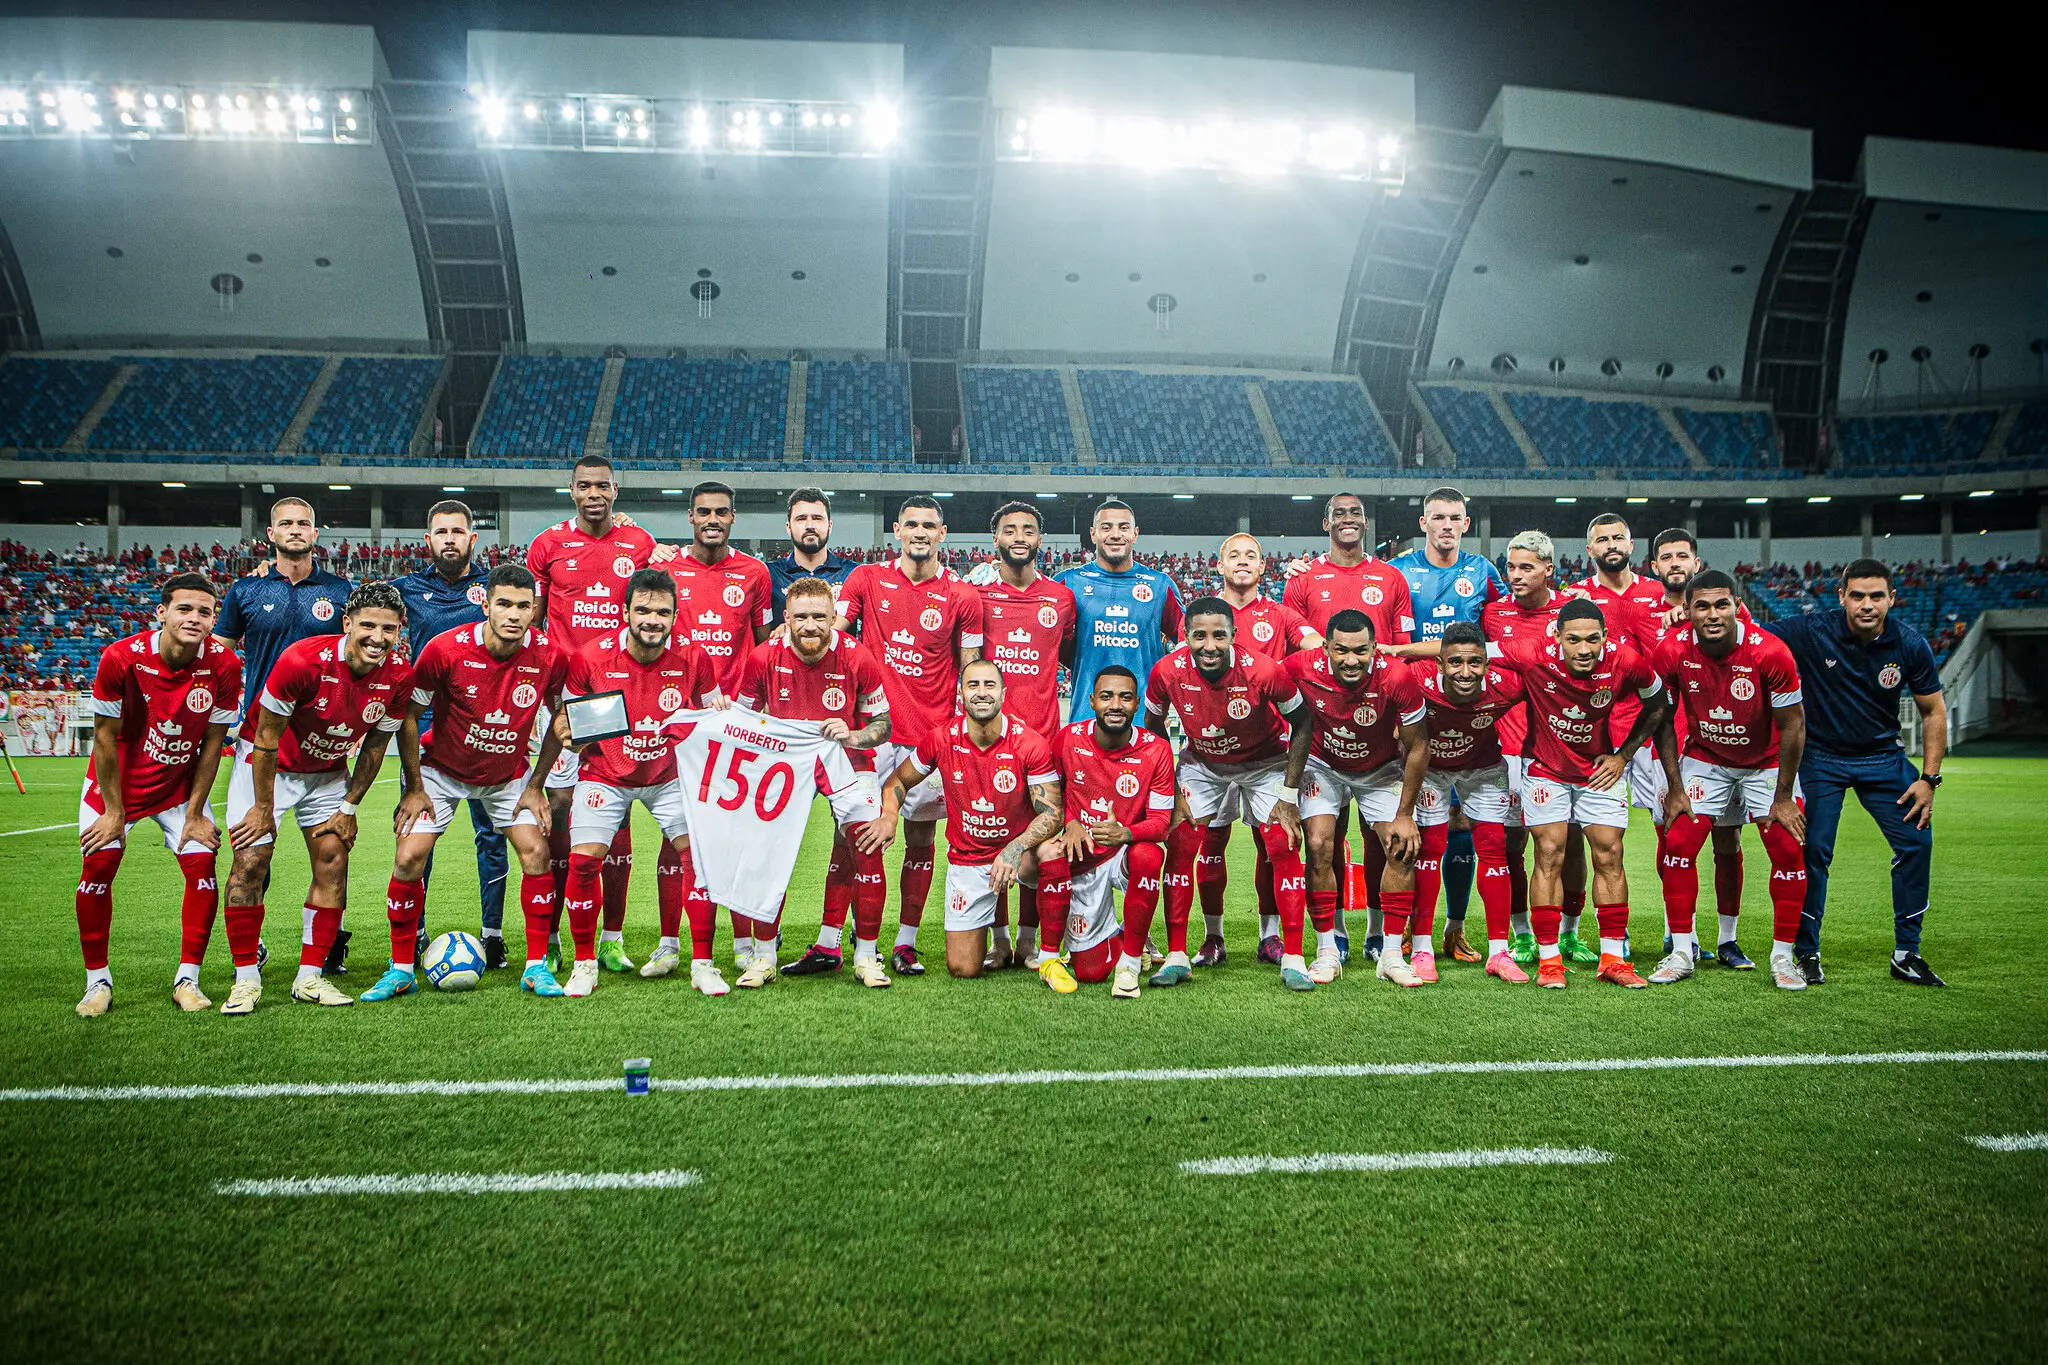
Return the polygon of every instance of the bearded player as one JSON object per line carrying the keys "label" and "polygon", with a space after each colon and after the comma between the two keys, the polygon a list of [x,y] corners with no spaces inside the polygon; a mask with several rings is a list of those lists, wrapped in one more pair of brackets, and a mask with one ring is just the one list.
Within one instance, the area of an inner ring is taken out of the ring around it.
{"label": "bearded player", "polygon": [[1415,959],[1411,969],[1400,945],[1415,905],[1415,864],[1423,844],[1414,813],[1429,761],[1424,702],[1405,663],[1377,653],[1371,618],[1350,608],[1331,616],[1323,650],[1292,655],[1283,667],[1309,707],[1310,744],[1298,763],[1289,762],[1286,785],[1301,790],[1300,810],[1309,857],[1308,910],[1318,936],[1318,953],[1308,972],[1315,985],[1330,984],[1343,975],[1334,929],[1339,905],[1336,854],[1338,812],[1356,804],[1362,830],[1370,830],[1385,853],[1380,898],[1387,934],[1375,974],[1402,987],[1436,982],[1431,921],[1419,918],[1414,929]]}
{"label": "bearded player", "polygon": [[396,853],[386,901],[393,949],[391,969],[360,998],[366,1004],[390,999],[414,990],[416,937],[426,898],[422,878],[428,856],[463,801],[481,801],[492,827],[504,833],[519,863],[528,957],[520,988],[537,996],[558,997],[565,992],[545,962],[556,900],[548,846],[549,799],[542,784],[549,771],[528,762],[529,742],[542,707],[557,707],[569,660],[543,634],[531,628],[539,610],[534,576],[522,566],[508,563],[493,568],[486,582],[485,621],[436,636],[414,662],[413,688],[406,718],[413,723],[430,707],[436,721],[395,814]]}
{"label": "bearded player", "polygon": [[1804,747],[1805,723],[1799,674],[1790,650],[1776,637],[1740,619],[1735,584],[1727,574],[1710,570],[1695,575],[1684,590],[1691,628],[1671,633],[1659,647],[1652,663],[1689,719],[1682,759],[1674,760],[1675,736],[1668,717],[1659,732],[1660,753],[1671,792],[1662,874],[1673,946],[1649,980],[1661,985],[1691,977],[1699,949],[1693,927],[1699,891],[1694,859],[1712,829],[1733,812],[1756,824],[1772,866],[1773,944],[1770,960],[1772,979],[1780,989],[1803,990],[1808,983],[1794,952],[1805,895],[1804,814],[1797,803],[1797,769]]}
{"label": "bearded player", "polygon": [[[820,578],[797,578],[786,587],[784,598],[784,633],[753,648],[734,699],[751,709],[777,718],[817,722],[823,735],[841,744],[869,799],[877,802],[874,751],[891,740],[892,724],[882,667],[861,643],[834,628],[836,609],[832,587]],[[843,964],[842,935],[849,909],[855,920],[853,977],[865,987],[886,989],[891,983],[879,960],[878,939],[886,902],[885,875],[881,855],[862,853],[851,837],[857,804],[851,800],[834,805],[833,845],[826,879],[824,912],[818,939],[799,960],[782,969],[783,975],[802,976],[838,971]]]}
{"label": "bearded player", "polygon": [[[992,661],[981,658],[960,668],[963,716],[928,731],[884,782],[880,815],[857,831],[857,844],[863,853],[878,858],[895,833],[906,796],[931,775],[939,775],[946,790],[948,866],[945,888],[946,963],[952,977],[977,977],[983,974],[988,932],[994,923],[996,900],[1007,887],[1035,873],[1037,847],[1063,828],[1061,784],[1044,741],[1004,710],[1004,678]],[[1042,955],[1037,971],[1057,993],[1073,993],[1077,984],[1055,954]]]}
{"label": "bearded player", "polygon": [[74,901],[87,984],[75,1012],[86,1019],[105,1015],[113,1000],[107,953],[114,881],[130,829],[144,819],[154,821],[183,874],[180,957],[172,988],[173,1000],[186,1012],[205,1011],[212,1003],[199,989],[199,974],[217,908],[216,853],[221,838],[208,803],[228,727],[241,701],[241,661],[212,634],[220,602],[214,586],[200,574],[179,573],[166,579],[160,591],[157,628],[116,641],[102,650],[92,690],[94,739],[77,818],[83,866]]}
{"label": "bearded player", "polygon": [[268,674],[256,704],[247,708],[228,790],[227,815],[233,854],[224,919],[237,979],[220,1012],[231,1017],[253,1012],[262,994],[259,947],[279,815],[295,812],[311,865],[311,883],[304,902],[300,966],[290,995],[298,1002],[331,1006],[355,1003],[326,980],[322,971],[345,905],[349,858],[357,836],[357,809],[375,783],[393,734],[417,764],[418,728],[405,729],[413,671],[401,653],[407,614],[397,589],[388,583],[368,583],[345,600],[339,636],[314,636],[288,646]]}
{"label": "bearded player", "polygon": [[1168,710],[1177,712],[1187,743],[1180,756],[1178,778],[1189,818],[1169,833],[1165,871],[1169,942],[1166,962],[1152,978],[1153,986],[1173,986],[1190,979],[1185,937],[1192,900],[1191,873],[1201,831],[1234,802],[1256,830],[1275,866],[1275,892],[1283,934],[1282,981],[1289,990],[1306,991],[1315,987],[1301,952],[1306,902],[1297,789],[1286,782],[1289,771],[1300,772],[1312,737],[1307,705],[1286,670],[1269,659],[1235,646],[1233,613],[1220,598],[1206,596],[1189,604],[1186,617],[1187,641],[1155,666],[1146,688],[1147,728],[1165,740]]}
{"label": "bearded player", "polygon": [[[1531,914],[1538,946],[1538,985],[1560,989],[1567,985],[1565,962],[1558,942],[1563,914],[1563,874],[1567,835],[1573,824],[1583,828],[1590,855],[1593,896],[1601,939],[1597,979],[1636,990],[1646,985],[1625,957],[1629,915],[1627,882],[1622,857],[1628,814],[1625,774],[1628,762],[1665,720],[1669,697],[1651,666],[1629,646],[1609,640],[1603,609],[1586,599],[1574,599],[1559,609],[1554,640],[1519,639],[1501,646],[1500,662],[1523,676],[1528,719],[1527,772],[1522,784],[1522,816],[1536,845],[1535,867],[1530,880]],[[1618,697],[1632,692],[1642,704],[1637,720],[1620,746],[1611,743],[1608,721]]]}
{"label": "bearded player", "polygon": [[[609,459],[592,453],[577,461],[571,472],[570,493],[577,516],[542,531],[530,544],[525,563],[535,577],[539,604],[535,624],[567,659],[589,643],[616,634],[624,625],[624,592],[632,573],[649,565],[656,549],[653,536],[613,510],[621,487]],[[630,824],[622,824],[604,871],[604,928],[598,961],[607,970],[623,972],[634,966],[624,950],[622,934],[632,854]],[[556,887],[557,925],[569,856],[570,799],[578,779],[577,753],[565,750],[544,778],[551,810],[549,856]],[[680,904],[681,882],[670,857],[665,857],[656,874],[670,878],[657,891]]]}
{"label": "bearded player", "polygon": [[[937,558],[947,535],[943,512],[935,499],[918,494],[901,504],[894,530],[901,550],[896,560],[858,566],[840,589],[839,610],[842,629],[859,629],[862,643],[882,662],[893,730],[889,743],[877,754],[877,770],[884,775],[896,772],[928,735],[943,730],[953,716],[962,669],[983,655],[984,613],[982,597]],[[943,784],[924,780],[907,789],[900,804],[905,843],[899,886],[899,926],[889,964],[898,974],[923,975],[916,943],[934,871],[934,842],[937,822],[947,811]]]}

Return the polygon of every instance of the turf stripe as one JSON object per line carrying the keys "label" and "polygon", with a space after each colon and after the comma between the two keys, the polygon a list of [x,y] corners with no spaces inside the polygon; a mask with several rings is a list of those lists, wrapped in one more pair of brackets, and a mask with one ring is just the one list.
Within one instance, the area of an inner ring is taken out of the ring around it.
{"label": "turf stripe", "polygon": [[1975,1136],[1968,1140],[1974,1144],[1989,1151],[2005,1153],[2040,1150],[2048,1150],[2048,1132],[2029,1132],[2009,1135]]}
{"label": "turf stripe", "polygon": [[[870,1073],[806,1075],[707,1076],[652,1080],[652,1089],[671,1092],[942,1088],[1118,1082],[1188,1082],[1254,1080],[1304,1080],[1461,1075],[1585,1073],[1713,1069],[1765,1069],[1834,1066],[2048,1062],[2048,1050],[1964,1050],[1830,1054],[1822,1053],[1687,1057],[1553,1059],[1136,1069],[1095,1071],[1061,1070],[936,1073]],[[0,1089],[0,1102],[95,1102],[173,1100],[572,1094],[622,1091],[623,1077],[601,1079],[258,1083],[211,1085],[66,1086]]]}
{"label": "turf stripe", "polygon": [[1604,1164],[1615,1159],[1611,1153],[1593,1148],[1539,1147],[1399,1153],[1321,1153],[1295,1157],[1247,1156],[1185,1161],[1178,1166],[1185,1175],[1236,1176],[1271,1173],[1314,1174],[1329,1172],[1377,1172],[1510,1166]]}
{"label": "turf stripe", "polygon": [[76,829],[76,821],[72,821],[48,826],[0,831],[0,837],[11,837],[49,832],[66,829]]}
{"label": "turf stripe", "polygon": [[314,1177],[301,1179],[243,1180],[216,1183],[214,1193],[226,1196],[273,1197],[519,1193],[570,1191],[667,1189],[697,1185],[703,1179],[697,1171],[672,1169],[637,1172],[555,1172],[536,1174],[435,1174]]}

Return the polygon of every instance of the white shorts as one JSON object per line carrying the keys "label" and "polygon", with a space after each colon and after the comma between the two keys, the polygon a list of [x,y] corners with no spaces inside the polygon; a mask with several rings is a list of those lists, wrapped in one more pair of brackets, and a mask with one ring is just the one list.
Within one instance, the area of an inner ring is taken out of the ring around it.
{"label": "white shorts", "polygon": [[460,781],[430,764],[423,764],[421,769],[423,789],[431,801],[430,809],[413,828],[413,833],[441,833],[447,829],[458,806],[465,801],[474,800],[482,803],[492,828],[502,833],[517,825],[538,825],[537,820],[519,804],[528,779],[526,774],[496,785],[480,786]]}
{"label": "white shorts", "polygon": [[[144,820],[153,821],[160,830],[165,847],[175,855],[210,852],[204,845],[194,841],[179,845],[186,814],[186,804],[182,802],[153,815],[130,821],[124,826],[122,838],[108,847],[125,847],[127,833]],[[98,819],[101,813],[90,808],[86,802],[82,790],[78,818],[78,827],[81,838]]]}
{"label": "white shorts", "polygon": [[[944,789],[938,773],[934,771],[922,782],[907,792],[899,814],[902,820],[914,822],[931,822],[941,819],[945,814]],[[903,761],[914,756],[917,746],[890,742],[876,746],[874,753],[878,786],[897,770]]]}
{"label": "white shorts", "polygon": [[875,773],[857,772],[854,783],[826,796],[835,825],[842,829],[872,821],[880,815],[879,785]]}
{"label": "white shorts", "polygon": [[1115,909],[1115,893],[1126,889],[1128,881],[1128,846],[1120,846],[1103,862],[1072,876],[1070,905],[1065,933],[1067,951],[1077,952],[1095,947],[1120,932],[1120,924]]}
{"label": "white shorts", "polygon": [[1369,825],[1391,821],[1397,816],[1405,764],[1392,760],[1367,773],[1339,771],[1312,757],[1308,762],[1302,783],[1299,812],[1304,819],[1317,816],[1337,816],[1350,802],[1356,802],[1361,822]]}
{"label": "white shorts", "polygon": [[1781,769],[1776,766],[1757,769],[1740,769],[1717,764],[1691,756],[1681,757],[1681,772],[1695,815],[1712,817],[1720,827],[1768,819]]}
{"label": "white shorts", "polygon": [[[301,830],[318,826],[337,813],[347,792],[348,774],[342,769],[306,775],[279,770],[275,774],[272,811],[274,819],[294,810]],[[255,805],[253,766],[249,757],[250,748],[246,741],[241,744],[231,772],[226,805],[226,819],[229,829],[240,823]],[[274,836],[266,835],[254,847],[274,842]]]}
{"label": "white shorts", "polygon": [[1520,829],[1525,827],[1523,815],[1523,789],[1526,778],[1527,766],[1526,755],[1504,755],[1503,762],[1507,772],[1508,786],[1508,805],[1504,825],[1510,829]]}
{"label": "white shorts", "polygon": [[646,807],[665,837],[671,840],[688,834],[686,800],[678,780],[648,786],[620,787],[594,781],[578,781],[571,800],[570,837],[572,847],[591,844],[610,845],[636,800]]}
{"label": "white shorts", "polygon": [[1179,762],[1177,778],[1181,794],[1187,801],[1192,822],[1199,826],[1217,823],[1217,817],[1228,811],[1256,826],[1269,823],[1284,786],[1286,763],[1285,757],[1241,765],[1212,764],[1184,751]]}
{"label": "white shorts", "polygon": [[970,866],[948,863],[945,884],[945,930],[949,933],[988,929],[994,924],[997,898],[990,881],[992,864]]}
{"label": "white shorts", "polygon": [[1429,770],[1416,803],[1415,818],[1420,826],[1447,824],[1454,808],[1462,808],[1470,822],[1506,824],[1512,801],[1508,766],[1504,762],[1484,768],[1468,770]]}
{"label": "white shorts", "polygon": [[1524,776],[1522,787],[1523,821],[1529,827],[1566,822],[1626,830],[1629,822],[1629,810],[1622,782],[1600,792],[1578,785],[1562,783],[1530,773]]}
{"label": "white shorts", "polygon": [[1661,766],[1652,750],[1652,745],[1644,744],[1629,761],[1624,780],[1627,784],[1629,801],[1632,808],[1648,810],[1660,821],[1662,804],[1666,785]]}

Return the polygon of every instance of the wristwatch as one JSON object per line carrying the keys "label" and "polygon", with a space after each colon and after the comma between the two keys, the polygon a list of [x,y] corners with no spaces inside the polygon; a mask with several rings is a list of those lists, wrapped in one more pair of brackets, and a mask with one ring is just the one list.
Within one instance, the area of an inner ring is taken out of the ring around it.
{"label": "wristwatch", "polygon": [[1942,785],[1943,777],[1938,773],[1930,774],[1922,773],[1922,780],[1926,782],[1931,789],[1937,789]]}

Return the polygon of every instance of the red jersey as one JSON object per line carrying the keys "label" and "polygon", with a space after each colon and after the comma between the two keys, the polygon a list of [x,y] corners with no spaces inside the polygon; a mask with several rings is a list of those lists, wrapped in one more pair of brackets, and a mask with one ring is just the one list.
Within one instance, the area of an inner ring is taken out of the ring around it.
{"label": "red jersey", "polygon": [[1657,674],[1673,688],[1674,702],[1690,720],[1682,753],[1714,764],[1743,769],[1770,768],[1778,763],[1778,733],[1772,709],[1799,705],[1802,700],[1801,682],[1792,653],[1775,635],[1738,620],[1735,647],[1719,660],[1704,650],[1691,629],[1673,630],[1658,649],[1653,661]]}
{"label": "red jersey", "polygon": [[1319,633],[1327,636],[1329,619],[1340,610],[1355,609],[1363,612],[1373,621],[1376,644],[1410,643],[1415,628],[1410,592],[1406,577],[1389,563],[1368,555],[1359,565],[1345,567],[1330,563],[1327,554],[1316,557],[1308,569],[1288,580],[1281,600]]}
{"label": "red jersey", "polygon": [[[1656,649],[1675,634],[1691,630],[1689,622],[1682,613],[1676,624],[1664,625],[1664,613],[1675,606],[1683,606],[1683,596],[1677,602],[1663,601],[1650,622],[1651,640],[1649,647],[1638,649],[1655,664]],[[1672,718],[1674,733],[1680,752],[1684,753],[1688,736],[1689,720],[1686,709],[1674,694],[1674,709]],[[1749,629],[1754,629],[1753,618],[1747,606],[1738,597],[1736,605],[1738,619]],[[1627,730],[1614,731],[1612,737],[1625,738]],[[1619,722],[1611,721],[1611,726]]]}
{"label": "red jersey", "polygon": [[1630,692],[1645,700],[1656,696],[1662,686],[1651,666],[1630,647],[1608,640],[1591,675],[1579,677],[1564,666],[1556,640],[1516,640],[1502,649],[1502,663],[1522,673],[1530,728],[1528,748],[1530,774],[1565,784],[1582,785],[1591,775],[1594,760],[1615,750],[1607,726],[1608,716],[1620,696]]}
{"label": "red jersey", "polygon": [[1300,692],[1281,664],[1242,648],[1235,648],[1230,665],[1221,679],[1212,685],[1196,668],[1189,645],[1178,646],[1155,666],[1146,685],[1145,704],[1148,716],[1164,717],[1170,707],[1178,712],[1190,752],[1204,761],[1239,765],[1271,758],[1286,752],[1286,728],[1280,714],[1300,706]]}
{"label": "red jersey", "polygon": [[730,694],[737,691],[743,669],[755,645],[757,629],[766,630],[773,612],[771,579],[766,565],[754,556],[731,549],[714,563],[704,564],[687,551],[663,565],[677,583],[676,634],[687,634],[710,658],[721,686]]}
{"label": "red jersey", "polygon": [[1009,714],[1000,716],[1001,731],[995,744],[984,751],[967,735],[968,720],[963,716],[922,736],[915,749],[915,762],[922,770],[940,772],[946,798],[948,862],[968,866],[991,864],[1007,844],[1025,832],[1036,815],[1029,799],[1029,787],[1059,780],[1045,741]]}
{"label": "red jersey", "polygon": [[[258,706],[288,719],[278,743],[277,769],[294,773],[323,773],[342,769],[362,739],[373,729],[390,734],[400,729],[412,689],[412,666],[395,652],[361,678],[339,657],[341,636],[314,636],[288,646],[265,679]],[[254,741],[258,720],[256,707],[247,708],[241,738]]]}
{"label": "red jersey", "polygon": [[[1524,607],[1511,596],[1487,603],[1482,609],[1481,626],[1489,644],[1489,655],[1498,656],[1514,640],[1546,641],[1555,635],[1557,613],[1565,602],[1580,595],[1576,589],[1552,589],[1547,603],[1541,607]],[[1498,718],[1496,735],[1503,755],[1516,757],[1523,756],[1529,718],[1524,710],[1511,708]]]}
{"label": "red jersey", "polygon": [[570,660],[543,634],[531,630],[511,659],[495,659],[483,645],[486,622],[448,630],[427,643],[413,667],[413,701],[432,710],[435,721],[422,759],[457,781],[477,786],[494,786],[525,776],[529,767],[529,741],[540,705],[557,703]]}
{"label": "red jersey", "polygon": [[1129,742],[1116,749],[1103,749],[1096,740],[1094,719],[1064,726],[1053,738],[1052,753],[1063,786],[1065,818],[1093,824],[1114,821],[1132,830],[1135,842],[1157,842],[1165,837],[1176,797],[1172,745],[1150,731],[1133,725]]}
{"label": "red jersey", "polygon": [[1071,645],[1075,629],[1076,605],[1073,593],[1056,580],[1040,575],[1028,587],[1016,588],[999,581],[980,587],[984,618],[985,654],[1005,674],[1005,708],[1041,736],[1049,739],[1060,727],[1058,675],[1062,650]]}
{"label": "red jersey", "polygon": [[1235,640],[1238,645],[1276,661],[1309,647],[1318,634],[1294,607],[1260,596],[1244,606],[1234,609]]}
{"label": "red jersey", "polygon": [[651,663],[641,663],[628,652],[625,629],[584,646],[568,659],[562,691],[564,699],[614,691],[622,691],[631,732],[585,750],[580,760],[579,778],[615,787],[649,787],[677,777],[674,748],[681,735],[666,722],[684,709],[703,709],[720,690],[714,665],[703,649],[690,640],[671,637],[667,648]]}
{"label": "red jersey", "polygon": [[[835,629],[820,660],[806,664],[785,634],[759,644],[750,653],[733,699],[754,710],[782,719],[812,721],[839,719],[854,731],[889,711],[882,668],[859,642]],[[871,750],[848,750],[848,757],[858,771],[872,771],[873,763]]]}
{"label": "red jersey", "polygon": [[[1662,581],[1630,571],[1630,584],[1620,592],[1606,587],[1596,574],[1574,586],[1602,608],[1609,637],[1634,649],[1647,662],[1652,656],[1663,633],[1661,619],[1666,607]],[[1630,697],[1620,700],[1610,717],[1610,739],[1617,745],[1625,739],[1640,712],[1640,705]]]}
{"label": "red jersey", "polygon": [[928,734],[944,730],[956,707],[960,650],[984,647],[984,610],[981,595],[948,569],[921,583],[911,583],[900,571],[896,561],[858,565],[849,575],[839,594],[839,612],[851,627],[859,628],[863,644],[883,663],[892,717],[892,742],[912,747]]}
{"label": "red jersey", "polygon": [[1477,698],[1461,706],[1450,699],[1440,667],[1418,665],[1415,670],[1417,684],[1427,705],[1431,768],[1446,771],[1471,771],[1493,766],[1502,760],[1501,723],[1509,714],[1520,715],[1525,690],[1521,675],[1514,670],[1490,665]]}
{"label": "red jersey", "polygon": [[542,530],[530,545],[525,563],[536,579],[536,591],[544,606],[547,635],[560,649],[573,652],[624,627],[625,585],[635,571],[650,564],[656,543],[652,535],[642,528],[613,523],[604,535],[591,538],[573,519]]}
{"label": "red jersey", "polygon": [[1376,653],[1358,684],[1346,687],[1336,676],[1327,654],[1320,650],[1293,655],[1282,666],[1312,709],[1310,753],[1332,769],[1349,773],[1368,773],[1401,756],[1397,726],[1422,722],[1426,705],[1407,664]]}
{"label": "red jersey", "polygon": [[[92,714],[122,721],[116,749],[125,820],[132,823],[190,800],[193,772],[208,726],[231,724],[241,703],[242,663],[234,651],[209,634],[187,666],[173,670],[162,659],[160,630],[153,629],[113,642],[102,651],[92,689]],[[84,800],[91,810],[105,812],[92,760],[88,765]]]}

